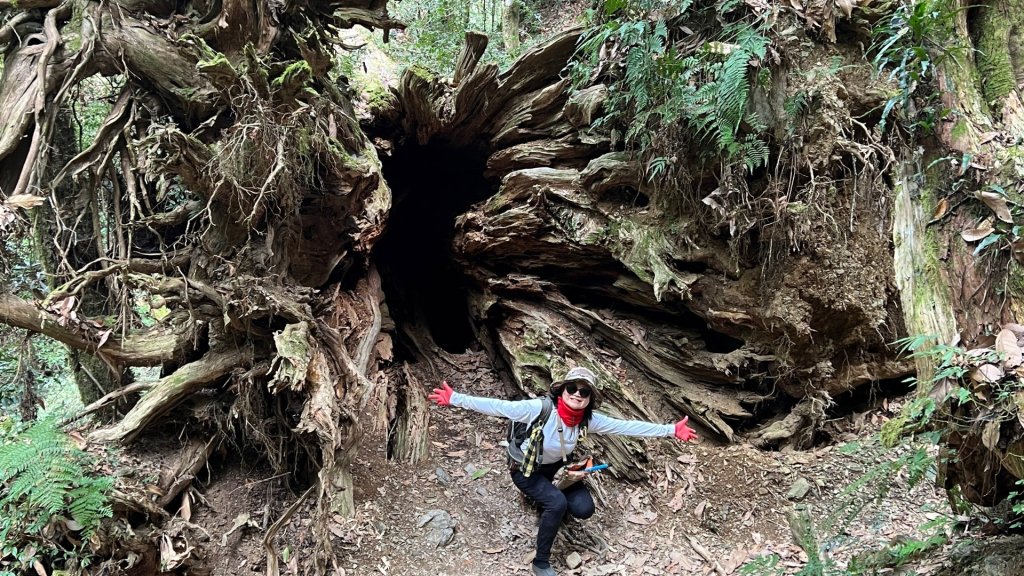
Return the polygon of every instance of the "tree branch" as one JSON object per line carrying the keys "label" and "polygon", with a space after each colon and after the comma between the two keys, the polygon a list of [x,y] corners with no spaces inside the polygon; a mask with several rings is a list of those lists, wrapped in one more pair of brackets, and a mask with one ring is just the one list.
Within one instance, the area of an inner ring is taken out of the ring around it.
{"label": "tree branch", "polygon": [[0,0],[0,10],[8,9],[12,8],[25,11],[40,8],[52,8],[58,6],[62,0]]}
{"label": "tree branch", "polygon": [[129,412],[120,422],[112,426],[95,431],[90,436],[90,440],[102,442],[114,441],[127,443],[133,440],[146,426],[194,393],[228,375],[234,368],[246,366],[252,362],[252,354],[249,349],[210,352],[198,360],[184,365],[173,373],[155,382],[150,390]]}
{"label": "tree branch", "polygon": [[[34,110],[35,122],[35,127],[28,153],[19,178],[11,194],[15,196],[24,193],[28,186],[41,155],[40,150],[41,142],[47,131],[47,120],[43,115],[46,99],[46,95],[49,83],[47,71],[50,65],[50,60],[62,40],[57,25],[57,20],[65,18],[70,12],[72,6],[68,3],[50,10],[45,17],[44,26],[46,41],[45,47],[37,62],[36,73],[38,88],[35,94]],[[54,110],[58,107],[60,103],[55,103]]]}
{"label": "tree branch", "polygon": [[46,335],[75,349],[101,354],[108,359],[131,366],[155,366],[182,356],[194,340],[196,327],[190,323],[186,326],[169,329],[164,327],[131,334],[122,340],[111,335],[100,348],[98,334],[80,327],[60,325],[56,315],[39,309],[33,303],[8,293],[0,293],[0,322]]}
{"label": "tree branch", "polygon": [[13,17],[0,28],[0,46],[6,45],[13,39],[17,37],[15,30],[15,28],[32,19],[32,14],[29,12],[21,12]]}

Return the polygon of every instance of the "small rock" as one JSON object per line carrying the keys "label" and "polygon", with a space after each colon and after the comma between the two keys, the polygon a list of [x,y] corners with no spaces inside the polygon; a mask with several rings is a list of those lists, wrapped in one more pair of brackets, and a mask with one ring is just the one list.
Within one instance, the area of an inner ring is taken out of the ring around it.
{"label": "small rock", "polygon": [[453,540],[456,523],[447,511],[437,509],[433,509],[426,512],[417,519],[417,527],[425,530],[424,538],[427,543],[432,545],[436,548],[447,546]]}
{"label": "small rock", "polygon": [[448,473],[444,469],[440,467],[436,469],[435,474],[439,482],[444,485],[449,485],[452,479]]}
{"label": "small rock", "polygon": [[787,498],[791,500],[799,500],[803,498],[808,494],[812,487],[811,483],[806,478],[800,477],[793,484],[787,493]]}
{"label": "small rock", "polygon": [[582,559],[580,555],[576,552],[572,552],[567,556],[565,560],[567,567],[571,569],[575,569],[579,567],[582,563]]}
{"label": "small rock", "polygon": [[475,472],[476,474],[477,468],[472,464],[467,464],[464,468],[464,473],[465,471],[466,475],[472,477]]}

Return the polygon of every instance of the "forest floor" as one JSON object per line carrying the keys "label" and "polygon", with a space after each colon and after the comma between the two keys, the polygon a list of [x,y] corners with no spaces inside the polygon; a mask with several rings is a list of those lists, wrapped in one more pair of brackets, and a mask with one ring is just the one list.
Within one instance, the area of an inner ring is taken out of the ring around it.
{"label": "forest floor", "polygon": [[[797,572],[809,559],[794,540],[786,514],[798,506],[810,511],[820,549],[841,568],[853,554],[892,542],[926,538],[919,527],[944,515],[946,497],[927,479],[911,487],[905,470],[873,482],[858,482],[906,453],[884,449],[877,441],[877,429],[900,409],[900,400],[887,399],[873,407],[833,420],[831,427],[844,431],[842,440],[806,451],[780,452],[762,451],[746,444],[720,445],[710,441],[685,445],[668,439],[644,440],[649,481],[631,484],[601,474],[590,484],[599,506],[593,519],[566,525],[580,536],[556,541],[552,563],[562,575],[643,574],[734,574],[742,565],[772,552],[781,558],[776,569],[759,573]],[[412,465],[387,459],[385,431],[368,426],[354,464],[356,513],[352,519],[337,518],[332,530],[339,561],[337,574],[450,575],[529,574],[537,514],[524,505],[507,472],[503,445],[504,421],[453,408],[430,407],[430,457],[421,464]],[[200,547],[213,574],[251,574],[265,571],[264,530],[297,499],[261,463],[229,461],[211,467],[211,477],[199,487],[203,499],[191,507],[189,520],[210,535]],[[466,353],[438,361],[439,371],[460,391],[475,395],[508,396],[483,353]],[[314,512],[309,498],[278,533],[281,574],[298,574],[312,542],[309,525]],[[426,390],[436,382],[433,370],[423,365],[409,366]],[[930,574],[943,563],[939,560],[914,563],[907,573]],[[810,487],[806,496],[793,500],[786,494],[803,479]],[[830,520],[833,513],[843,516],[852,502],[864,505],[850,519]],[[438,528],[450,527],[451,541],[438,546]],[[148,453],[150,467],[161,464],[145,441],[138,449]],[[370,404],[363,417],[373,423],[380,406]],[[875,503],[881,484],[888,494]]]}

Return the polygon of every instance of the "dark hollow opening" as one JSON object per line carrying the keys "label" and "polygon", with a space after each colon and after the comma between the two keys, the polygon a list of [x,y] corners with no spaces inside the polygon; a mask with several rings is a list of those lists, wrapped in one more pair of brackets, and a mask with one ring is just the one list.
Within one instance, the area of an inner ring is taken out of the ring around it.
{"label": "dark hollow opening", "polygon": [[905,397],[916,389],[916,383],[912,378],[902,377],[893,379],[882,380],[862,385],[842,394],[835,396],[833,406],[829,411],[829,417],[841,417],[854,413],[865,412],[880,406],[884,400]]}
{"label": "dark hollow opening", "polygon": [[390,156],[381,156],[383,174],[393,194],[393,203],[386,231],[374,248],[374,259],[378,266],[389,311],[397,327],[396,359],[412,358],[415,347],[403,339],[404,335],[426,331],[435,344],[451,353],[462,353],[476,339],[470,321],[466,295],[467,279],[453,257],[452,247],[455,219],[473,204],[494,194],[494,186],[483,177],[486,156],[466,149],[454,149],[435,145],[419,146],[398,146]]}

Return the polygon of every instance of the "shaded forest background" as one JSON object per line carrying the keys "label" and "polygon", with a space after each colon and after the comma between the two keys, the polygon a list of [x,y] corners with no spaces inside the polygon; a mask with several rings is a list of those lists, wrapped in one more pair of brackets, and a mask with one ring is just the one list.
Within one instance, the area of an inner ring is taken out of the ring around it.
{"label": "shaded forest background", "polygon": [[[420,383],[403,365],[436,365],[468,349],[485,352],[511,393],[539,393],[571,365],[589,365],[601,376],[612,414],[648,419],[690,418],[715,443],[748,443],[765,450],[802,450],[837,441],[829,422],[869,397],[912,395],[880,434],[887,446],[910,448],[894,465],[869,472],[872,479],[901,473],[947,490],[951,511],[940,535],[896,554],[895,564],[956,537],[961,524],[981,521],[998,533],[1019,528],[1024,449],[1020,292],[1021,81],[1019,0],[975,6],[949,1],[679,2],[612,0],[594,3],[314,1],[260,6],[239,2],[33,0],[1,4],[5,53],[0,88],[0,226],[4,280],[0,290],[0,398],[5,414],[0,462],[0,568],[13,572],[113,566],[129,552],[185,569],[178,550],[153,545],[160,537],[134,537],[123,526],[156,530],[189,503],[191,480],[225,450],[259,458],[315,507],[306,571],[323,574],[336,560],[331,523],[354,512],[352,461],[361,444],[363,409],[380,403],[390,459],[421,463],[429,454],[429,414]],[[110,472],[105,458],[141,438],[186,432],[189,439],[176,462],[148,489]],[[643,446],[615,439],[597,444],[617,479],[647,479]],[[803,569],[816,574],[831,568],[812,553]]]}

